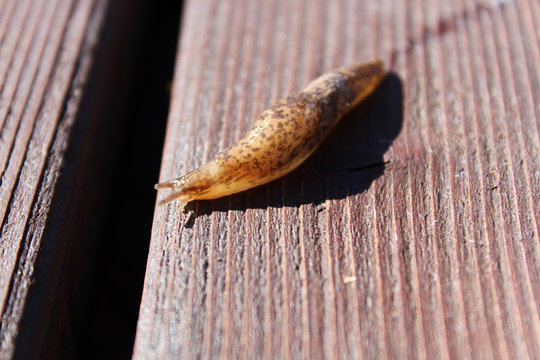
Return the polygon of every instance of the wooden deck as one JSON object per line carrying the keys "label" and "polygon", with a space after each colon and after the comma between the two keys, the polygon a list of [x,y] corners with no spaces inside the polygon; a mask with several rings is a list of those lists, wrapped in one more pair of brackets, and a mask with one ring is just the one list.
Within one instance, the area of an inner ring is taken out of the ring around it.
{"label": "wooden deck", "polygon": [[[391,71],[379,89],[345,118],[317,152],[297,171],[264,186],[218,200],[192,202],[193,217],[181,213],[175,204],[155,208],[150,240],[150,219],[155,196],[147,179],[158,181],[158,174],[135,149],[147,149],[144,139],[155,120],[146,116],[140,135],[126,150],[124,129],[134,126],[130,116],[143,104],[126,93],[138,81],[143,99],[147,82],[121,67],[138,58],[122,46],[137,46],[138,36],[119,36],[112,42],[106,34],[128,34],[146,9],[121,0],[115,9],[106,0],[0,1],[0,77],[2,81],[0,108],[0,315],[0,358],[72,358],[86,349],[96,358],[106,354],[93,344],[134,343],[133,359],[242,358],[369,358],[533,359],[540,357],[540,3],[536,0],[416,0],[254,1],[186,0],[183,5],[170,106],[159,179],[164,180],[194,169],[243,136],[259,113],[279,98],[301,88],[317,75],[342,65],[382,58]],[[144,286],[129,279],[140,270],[128,257],[147,256]],[[138,319],[119,327],[124,308],[137,307],[143,286]],[[112,31],[122,13],[127,20]],[[117,212],[103,211],[119,201]],[[101,299],[102,308],[85,299]],[[110,129],[104,142],[101,129]],[[133,159],[119,168],[124,158]]]}

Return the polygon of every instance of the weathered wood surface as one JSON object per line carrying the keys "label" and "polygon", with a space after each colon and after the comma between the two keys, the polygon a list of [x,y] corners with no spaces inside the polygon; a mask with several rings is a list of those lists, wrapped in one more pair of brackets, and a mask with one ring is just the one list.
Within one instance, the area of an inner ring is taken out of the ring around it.
{"label": "weathered wood surface", "polygon": [[540,2],[532,0],[389,1],[189,0],[184,9],[173,94],[160,179],[164,180],[194,169],[243,135],[258,113],[280,97],[302,87],[315,76],[340,65],[383,58],[394,72],[373,97],[348,116],[319,152],[299,170],[271,184],[220,200],[194,202],[195,216],[186,223],[175,204],[156,208],[146,277],[133,358],[325,358],[538,358],[540,354],[540,251],[539,247],[540,185],[539,133],[540,107]]}
{"label": "weathered wood surface", "polygon": [[[127,55],[136,42],[137,15],[141,1],[75,0],[5,0],[0,2],[0,359],[55,358],[75,358],[81,342],[79,338],[89,304],[87,295],[94,290],[91,280],[97,247],[101,242],[99,225],[105,220],[104,200],[108,199],[110,184],[107,170],[114,166],[117,135],[125,124],[118,115],[125,103],[121,101],[122,86],[133,62],[126,63]],[[113,17],[119,11],[121,16]]]}
{"label": "weathered wood surface", "polygon": [[[44,268],[35,266],[41,253],[54,254],[55,243],[42,243],[46,223],[51,213],[54,191],[62,171],[70,132],[81,100],[83,86],[88,75],[96,34],[103,20],[106,1],[80,0],[37,1],[31,0],[7,0],[0,3],[0,36],[2,43],[0,50],[0,76],[1,88],[0,119],[0,309],[1,318],[0,339],[0,358],[11,358],[15,351],[17,338],[26,309],[29,292],[36,278],[36,271],[43,271],[39,283],[47,283],[47,277],[55,274],[46,272],[63,262],[52,262],[56,265]],[[38,324],[37,319],[25,319],[32,329]],[[25,343],[23,352],[28,353],[32,344]]]}

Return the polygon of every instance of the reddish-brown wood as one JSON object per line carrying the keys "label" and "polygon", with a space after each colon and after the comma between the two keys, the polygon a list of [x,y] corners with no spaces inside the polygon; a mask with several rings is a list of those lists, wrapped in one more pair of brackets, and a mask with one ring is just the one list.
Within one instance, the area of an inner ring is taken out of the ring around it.
{"label": "reddish-brown wood", "polygon": [[[5,0],[0,2],[0,359],[57,358],[71,359],[81,355],[84,343],[81,334],[91,334],[86,318],[90,308],[96,306],[89,299],[113,299],[114,293],[94,298],[96,265],[96,250],[103,245],[103,224],[109,210],[104,204],[110,204],[112,166],[118,168],[117,158],[119,134],[132,133],[125,128],[128,119],[131,129],[138,126],[124,116],[128,91],[135,80],[125,78],[133,74],[133,45],[141,43],[138,19],[142,18],[142,1],[74,0]],[[117,305],[110,301],[111,311],[94,317],[107,318],[108,329],[115,328],[115,318],[107,315],[119,313]],[[107,349],[107,353],[114,357],[118,350]],[[128,331],[127,352],[132,347]],[[133,241],[126,239],[133,250]]]}
{"label": "reddish-brown wood", "polygon": [[[96,34],[103,21],[106,1],[73,1],[69,0],[47,1],[7,1],[2,2],[0,13],[0,34],[2,41],[0,56],[1,101],[0,110],[0,309],[1,318],[0,339],[0,358],[11,358],[16,350],[16,344],[24,314],[27,310],[29,293],[36,281],[42,284],[47,282],[47,276],[56,276],[54,268],[61,265],[63,261],[54,262],[53,266],[40,267],[36,265],[39,255],[50,254],[54,242],[42,242],[46,224],[52,212],[51,202],[64,165],[64,157],[74,121],[82,96],[82,89],[88,76]],[[31,336],[21,348],[22,353],[29,353],[33,344]],[[27,318],[28,329],[34,329],[39,322],[34,318]],[[41,305],[50,300],[42,298]]]}
{"label": "reddish-brown wood", "polygon": [[228,198],[194,203],[195,216],[187,222],[177,206],[157,207],[133,358],[324,358],[537,358],[540,353],[540,255],[538,230],[540,211],[540,32],[540,3],[532,0],[498,1],[320,1],[204,1],[186,1],[162,169],[161,180],[188,172],[243,135],[257,114],[281,96],[300,88],[317,75],[339,65],[383,58],[394,72],[370,100],[351,113],[306,166],[278,181]]}

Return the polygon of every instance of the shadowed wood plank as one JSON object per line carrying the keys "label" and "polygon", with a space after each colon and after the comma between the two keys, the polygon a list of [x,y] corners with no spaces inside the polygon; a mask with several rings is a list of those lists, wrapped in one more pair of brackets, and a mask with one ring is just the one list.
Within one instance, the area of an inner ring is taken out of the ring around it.
{"label": "shadowed wood plank", "polygon": [[8,24],[2,24],[4,43],[0,57],[0,72],[2,79],[2,103],[0,109],[0,154],[1,174],[0,197],[0,269],[0,310],[1,316],[0,343],[2,357],[9,358],[14,350],[15,341],[26,304],[26,299],[34,274],[34,269],[54,188],[59,176],[62,160],[57,153],[65,152],[68,131],[74,120],[74,109],[80,100],[80,89],[87,74],[89,57],[81,57],[81,48],[91,46],[93,34],[86,31],[90,20],[95,28],[102,20],[105,2],[84,1],[76,2],[61,0],[60,1],[18,2],[8,2],[4,8],[8,15]]}
{"label": "shadowed wood plank", "polygon": [[317,75],[340,65],[383,58],[392,72],[374,95],[348,115],[320,148],[299,170],[270,184],[219,200],[193,202],[194,217],[188,221],[174,204],[156,209],[134,355],[136,359],[163,357],[368,358],[535,358],[540,352],[540,262],[538,220],[540,209],[540,105],[539,40],[540,6],[533,0],[499,1],[331,1],[246,1],[230,2],[209,0],[185,2],[173,95],[160,179],[164,180],[192,170],[241,137],[258,114],[280,97],[300,88]]}
{"label": "shadowed wood plank", "polygon": [[[89,334],[86,319],[94,283],[97,249],[102,241],[99,232],[108,212],[103,205],[111,193],[111,167],[116,166],[119,132],[123,130],[126,122],[119,115],[125,103],[126,77],[133,74],[130,58],[137,33],[136,19],[141,19],[141,1],[75,0],[0,0],[0,281],[0,359],[25,358],[71,358],[79,356],[84,343],[81,334]],[[115,321],[108,317],[109,327]]]}

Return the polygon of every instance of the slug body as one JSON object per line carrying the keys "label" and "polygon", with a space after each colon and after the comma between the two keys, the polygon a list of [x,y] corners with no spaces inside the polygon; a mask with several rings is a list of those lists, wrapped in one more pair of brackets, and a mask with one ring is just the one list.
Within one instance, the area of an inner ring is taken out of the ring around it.
{"label": "slug body", "polygon": [[160,206],[179,199],[184,205],[193,200],[217,198],[232,194],[267,183],[288,173],[296,168],[313,153],[346,112],[355,106],[374,90],[386,74],[381,60],[337,69],[322,75],[310,83],[302,90],[280,100],[260,115],[252,128],[243,139],[218,154],[211,160],[199,168],[183,176],[155,185],[156,189],[170,188],[174,191],[167,197],[160,201]]}

